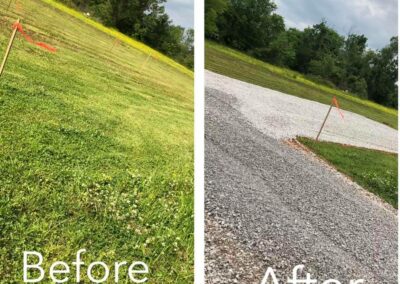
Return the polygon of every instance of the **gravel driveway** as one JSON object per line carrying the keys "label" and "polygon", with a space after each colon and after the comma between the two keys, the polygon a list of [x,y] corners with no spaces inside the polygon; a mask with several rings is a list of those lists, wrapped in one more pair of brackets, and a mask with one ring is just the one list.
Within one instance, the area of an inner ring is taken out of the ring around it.
{"label": "gravel driveway", "polygon": [[[275,267],[279,276],[289,277],[294,266],[304,264],[309,272],[321,282],[333,278],[345,283],[352,279],[365,278],[365,283],[384,284],[397,284],[397,211],[372,196],[356,185],[351,183],[327,166],[303,152],[290,147],[266,130],[256,128],[250,114],[243,105],[240,95],[234,95],[207,87],[206,92],[206,243],[206,283],[260,283],[268,266]],[[206,86],[216,87],[215,83],[208,72]],[[218,86],[220,90],[226,87],[228,91],[238,84],[234,80],[232,84]],[[215,80],[226,80],[217,75]]]}
{"label": "gravel driveway", "polygon": [[[297,136],[316,137],[329,108],[327,105],[289,95],[254,85],[230,78],[208,71],[206,71],[206,77],[207,87],[222,90],[236,98],[238,101],[238,107],[240,111],[246,118],[250,122],[257,128],[267,135],[278,139],[293,138]],[[344,115],[344,120],[336,109],[332,110],[319,140],[324,140],[357,146],[393,152],[397,152],[397,130],[354,113],[341,110]]]}

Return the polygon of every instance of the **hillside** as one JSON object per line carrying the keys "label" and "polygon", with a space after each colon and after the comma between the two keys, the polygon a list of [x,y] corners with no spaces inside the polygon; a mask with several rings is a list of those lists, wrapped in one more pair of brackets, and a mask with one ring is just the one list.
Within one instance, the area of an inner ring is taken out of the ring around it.
{"label": "hillside", "polygon": [[57,53],[51,53],[31,44],[18,33],[0,83],[0,277],[3,283],[14,283],[22,280],[22,250],[35,250],[41,252],[46,260],[72,260],[78,249],[86,248],[85,261],[101,260],[110,264],[116,261],[145,261],[150,267],[151,283],[192,283],[193,272],[193,73],[170,59],[142,44],[86,18],[81,14],[49,0],[14,1],[7,12],[8,0],[0,0],[0,54],[3,55],[15,21],[20,18],[25,31],[33,38],[56,47]]}
{"label": "hillside", "polygon": [[345,92],[328,87],[311,81],[301,74],[296,72],[269,64],[253,58],[245,54],[213,42],[206,41],[205,54],[205,65],[208,70],[233,78],[257,85],[286,93],[292,95],[326,104],[330,104],[333,96],[337,97],[340,103],[341,108],[359,114],[397,129],[398,121],[397,123],[398,115],[397,110],[385,107],[368,100],[364,100]]}

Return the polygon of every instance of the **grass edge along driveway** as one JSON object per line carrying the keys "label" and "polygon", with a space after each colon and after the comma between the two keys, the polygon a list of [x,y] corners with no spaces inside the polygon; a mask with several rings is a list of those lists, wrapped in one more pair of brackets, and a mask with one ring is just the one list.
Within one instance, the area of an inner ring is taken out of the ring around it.
{"label": "grass edge along driveway", "polygon": [[298,141],[331,165],[335,167],[338,171],[349,177],[358,184],[367,190],[376,195],[397,209],[398,207],[398,201],[397,197],[398,193],[397,175],[398,171],[398,156],[397,154],[363,148],[356,147],[330,142],[316,141],[313,139],[302,137],[297,137]]}

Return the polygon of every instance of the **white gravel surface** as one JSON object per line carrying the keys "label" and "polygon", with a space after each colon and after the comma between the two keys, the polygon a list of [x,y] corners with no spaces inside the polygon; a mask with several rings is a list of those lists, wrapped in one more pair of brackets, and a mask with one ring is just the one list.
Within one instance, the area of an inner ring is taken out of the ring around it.
{"label": "white gravel surface", "polygon": [[[277,139],[283,139],[294,138],[297,136],[316,137],[329,108],[327,105],[289,95],[276,91],[237,80],[214,73],[210,71],[206,71],[206,84],[208,88],[219,90],[237,99],[240,112],[257,128],[267,135]],[[340,115],[337,109],[333,108],[320,137],[321,140],[392,152],[397,152],[397,130],[354,113],[341,110],[344,115],[344,120]]]}

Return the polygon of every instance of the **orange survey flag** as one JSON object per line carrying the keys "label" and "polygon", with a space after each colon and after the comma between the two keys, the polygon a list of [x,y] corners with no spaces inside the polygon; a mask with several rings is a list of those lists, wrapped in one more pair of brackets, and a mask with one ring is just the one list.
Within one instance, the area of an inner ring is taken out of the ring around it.
{"label": "orange survey flag", "polygon": [[334,104],[338,110],[338,111],[341,116],[343,120],[344,118],[344,116],[340,109],[339,103],[338,102],[336,98],[336,96],[334,96],[332,100],[332,104]]}
{"label": "orange survey flag", "polygon": [[24,31],[21,23],[16,22],[16,23],[13,24],[13,29],[17,29],[24,37],[27,41],[31,43],[47,50],[50,52],[56,52],[57,50],[57,49],[45,43],[41,42],[36,42]]}

